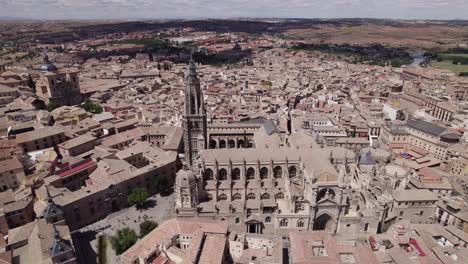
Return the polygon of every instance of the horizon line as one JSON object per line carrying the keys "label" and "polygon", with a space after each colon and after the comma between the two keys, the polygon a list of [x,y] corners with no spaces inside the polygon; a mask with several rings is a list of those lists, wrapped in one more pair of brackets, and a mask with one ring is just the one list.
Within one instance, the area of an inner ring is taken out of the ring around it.
{"label": "horizon line", "polygon": [[218,17],[219,18],[211,17],[192,17],[154,18],[78,18],[64,19],[30,18],[14,17],[4,16],[0,16],[0,21],[36,21],[40,22],[51,21],[157,21],[170,20],[174,21],[181,20],[244,20],[248,19],[255,20],[382,20],[405,21],[455,21],[468,22],[468,19],[455,18],[449,19],[425,18],[386,18],[364,17],[337,17],[333,18],[321,17],[310,18],[298,17],[224,17],[226,18]]}

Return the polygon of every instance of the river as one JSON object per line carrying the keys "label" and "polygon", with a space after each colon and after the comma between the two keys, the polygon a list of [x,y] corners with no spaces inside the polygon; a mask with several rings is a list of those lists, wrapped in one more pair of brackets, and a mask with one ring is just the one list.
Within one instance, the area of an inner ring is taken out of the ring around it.
{"label": "river", "polygon": [[423,62],[426,58],[424,57],[424,53],[413,53],[409,55],[413,58],[413,62],[412,63],[408,65],[408,67],[415,66],[417,66]]}

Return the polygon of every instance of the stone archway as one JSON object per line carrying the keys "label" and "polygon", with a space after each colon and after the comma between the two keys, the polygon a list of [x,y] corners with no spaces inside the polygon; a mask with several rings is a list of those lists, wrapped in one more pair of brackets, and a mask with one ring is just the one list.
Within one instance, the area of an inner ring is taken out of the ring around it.
{"label": "stone archway", "polygon": [[314,222],[313,230],[325,230],[329,232],[333,232],[334,231],[335,221],[334,217],[326,213],[324,213],[316,218]]}
{"label": "stone archway", "polygon": [[236,148],[236,144],[235,140],[231,139],[228,141],[228,147],[231,148]]}

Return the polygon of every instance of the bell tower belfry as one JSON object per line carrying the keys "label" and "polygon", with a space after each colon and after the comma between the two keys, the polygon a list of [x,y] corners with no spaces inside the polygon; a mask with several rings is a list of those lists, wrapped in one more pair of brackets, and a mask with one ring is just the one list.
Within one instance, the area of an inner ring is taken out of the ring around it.
{"label": "bell tower belfry", "polygon": [[200,85],[200,81],[197,74],[195,62],[191,58],[186,78],[185,99],[185,103],[183,117],[184,139],[185,160],[191,165],[197,157],[200,150],[206,147],[207,137],[207,118],[204,103],[203,96]]}

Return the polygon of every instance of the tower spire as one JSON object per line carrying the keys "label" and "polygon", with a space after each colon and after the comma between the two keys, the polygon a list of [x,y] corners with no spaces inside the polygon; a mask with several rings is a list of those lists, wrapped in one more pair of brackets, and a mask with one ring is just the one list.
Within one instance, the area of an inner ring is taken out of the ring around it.
{"label": "tower spire", "polygon": [[184,134],[185,158],[188,164],[193,165],[194,161],[197,157],[199,152],[207,146],[207,119],[204,104],[203,96],[198,75],[196,69],[196,65],[191,54],[186,80],[187,82],[185,92],[185,103],[183,120]]}
{"label": "tower spire", "polygon": [[189,65],[188,74],[189,81],[192,78],[197,79],[197,74],[195,61],[193,59],[193,50],[190,57]]}

